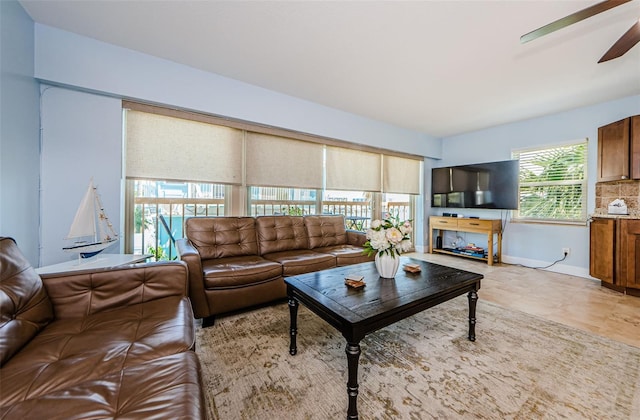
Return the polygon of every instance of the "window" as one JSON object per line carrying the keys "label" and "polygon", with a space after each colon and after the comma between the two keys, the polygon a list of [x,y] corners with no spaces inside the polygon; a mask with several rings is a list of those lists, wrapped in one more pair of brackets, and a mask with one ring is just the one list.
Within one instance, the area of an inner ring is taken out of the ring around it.
{"label": "window", "polygon": [[225,194],[226,186],[219,184],[152,180],[129,180],[128,185],[133,191],[133,253],[146,253],[151,254],[158,260],[175,259],[177,254],[173,240],[183,237],[183,226],[186,218],[197,216],[225,216]]}
{"label": "window", "polygon": [[[401,221],[412,220],[412,229],[416,230],[415,215],[415,202],[417,195],[390,193],[381,193],[382,209],[382,218],[391,217],[396,217]],[[415,246],[415,233],[410,235],[410,239],[412,246],[412,250]]]}
{"label": "window", "polygon": [[184,221],[187,217],[208,216],[343,214],[347,228],[365,230],[373,219],[381,218],[386,212],[408,214],[413,213],[416,195],[420,194],[422,163],[421,157],[296,132],[203,114],[123,101],[125,196],[125,252],[152,253],[159,259],[174,259],[176,255],[173,239],[182,238]]}
{"label": "window", "polygon": [[276,187],[261,187],[249,186],[248,203],[249,210],[247,214],[251,216],[276,215],[309,215],[316,214],[316,200],[317,190],[313,189],[288,188]]}
{"label": "window", "polygon": [[375,193],[359,191],[341,190],[323,190],[322,211],[323,214],[341,214],[345,216],[345,220],[346,228],[356,230],[364,231],[369,227],[372,217],[372,203]]}
{"label": "window", "polygon": [[568,223],[585,223],[587,218],[586,209],[586,199],[587,187],[586,183],[587,151],[587,140],[552,146],[514,151],[513,157],[519,159],[519,208],[513,219],[519,221],[563,222]]}
{"label": "window", "polygon": [[395,194],[387,193],[382,195],[382,217],[390,216],[393,217],[398,217],[401,221],[410,220],[414,218],[412,214],[413,209],[412,200],[413,195],[407,194]]}

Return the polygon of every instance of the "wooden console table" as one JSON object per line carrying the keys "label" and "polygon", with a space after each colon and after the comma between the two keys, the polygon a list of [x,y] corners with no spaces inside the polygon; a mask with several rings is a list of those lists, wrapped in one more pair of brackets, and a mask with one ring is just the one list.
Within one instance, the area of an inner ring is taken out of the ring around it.
{"label": "wooden console table", "polygon": [[[493,242],[494,234],[497,235],[497,263],[501,263],[501,257],[502,247],[501,243],[502,239],[502,227],[501,220],[497,219],[479,219],[432,216],[429,219],[429,253],[440,253],[481,260],[487,261],[488,265],[493,265],[494,261],[493,254]],[[437,235],[442,239],[444,231],[453,231],[474,233],[487,234],[487,257],[482,257],[458,253],[445,249],[439,249],[434,247],[434,230],[439,230]]]}

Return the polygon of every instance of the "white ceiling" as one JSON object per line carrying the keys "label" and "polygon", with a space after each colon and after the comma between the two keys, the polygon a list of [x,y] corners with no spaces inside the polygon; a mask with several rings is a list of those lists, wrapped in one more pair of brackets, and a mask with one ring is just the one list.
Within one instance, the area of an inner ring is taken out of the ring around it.
{"label": "white ceiling", "polygon": [[520,35],[598,2],[593,1],[225,1],[19,0],[25,9],[36,22],[156,56],[324,105],[410,129],[441,137],[548,114],[640,93],[640,43],[620,58],[601,64],[596,63],[610,46],[640,18],[640,0],[633,1],[524,45],[519,42]]}

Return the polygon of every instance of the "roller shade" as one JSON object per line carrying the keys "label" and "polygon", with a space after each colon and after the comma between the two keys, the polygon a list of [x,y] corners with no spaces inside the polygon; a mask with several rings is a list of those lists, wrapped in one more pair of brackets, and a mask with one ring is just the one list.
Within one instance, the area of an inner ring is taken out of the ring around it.
{"label": "roller shade", "polygon": [[421,165],[422,161],[395,156],[383,155],[383,192],[387,193],[408,194],[420,194]]}
{"label": "roller shade", "polygon": [[243,136],[242,130],[216,125],[127,109],[126,116],[126,162],[125,169],[127,178],[164,179],[238,185],[242,183],[242,166]]}
{"label": "roller shade", "polygon": [[298,188],[317,189],[322,189],[323,159],[323,144],[300,141],[272,135],[247,132],[246,137],[246,184],[254,186],[290,187]]}
{"label": "roller shade", "polygon": [[326,189],[335,190],[343,190],[381,192],[381,154],[339,147],[326,146]]}

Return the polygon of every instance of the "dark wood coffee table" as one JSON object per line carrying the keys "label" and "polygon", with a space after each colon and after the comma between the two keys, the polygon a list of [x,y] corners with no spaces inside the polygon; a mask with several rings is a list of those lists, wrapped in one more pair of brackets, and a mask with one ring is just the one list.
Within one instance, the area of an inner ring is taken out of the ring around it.
{"label": "dark wood coffee table", "polygon": [[[358,383],[357,377],[359,357],[361,353],[360,342],[367,334],[458,296],[468,292],[469,310],[469,340],[475,341],[476,306],[482,275],[418,260],[402,257],[400,269],[394,279],[383,279],[378,276],[374,263],[366,263],[342,267],[286,278],[290,316],[290,354],[294,356],[297,352],[296,337],[297,333],[297,314],[299,301],[342,333],[347,342],[346,351],[348,366],[348,380],[347,384],[348,404],[347,419],[358,419],[357,407]],[[366,287],[358,289],[348,288],[344,283],[344,277],[349,274],[358,274],[364,276]],[[401,266],[407,262],[421,265],[421,272],[413,274],[403,271]]]}

